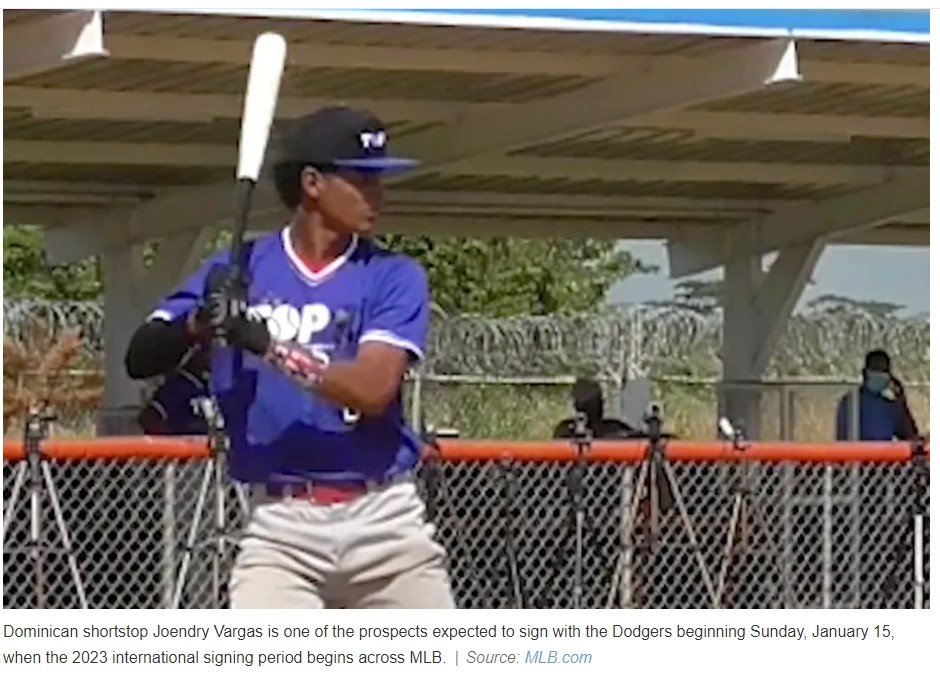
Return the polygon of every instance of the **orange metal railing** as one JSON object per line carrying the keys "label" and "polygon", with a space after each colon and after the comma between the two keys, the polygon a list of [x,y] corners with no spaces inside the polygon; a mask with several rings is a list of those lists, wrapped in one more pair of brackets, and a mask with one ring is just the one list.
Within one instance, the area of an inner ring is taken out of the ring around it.
{"label": "orange metal railing", "polygon": [[[739,445],[725,442],[668,441],[664,443],[664,456],[674,462],[712,462],[721,463],[745,461],[813,463],[903,463],[911,461],[915,454],[915,446],[905,442],[846,442],[828,443],[756,442]],[[101,460],[140,461],[173,459],[183,462],[199,461],[209,457],[209,445],[205,437],[142,437],[108,437],[85,439],[50,439],[42,441],[40,448],[43,456],[58,462]],[[511,459],[516,462],[557,463],[574,462],[577,458],[577,449],[568,441],[525,442],[492,440],[440,440],[440,459],[446,462],[471,462]],[[585,457],[590,462],[638,463],[648,456],[649,444],[646,440],[597,441],[590,444]],[[11,463],[24,458],[23,441],[4,438],[4,460]],[[924,449],[925,457],[929,458],[929,444]]]}

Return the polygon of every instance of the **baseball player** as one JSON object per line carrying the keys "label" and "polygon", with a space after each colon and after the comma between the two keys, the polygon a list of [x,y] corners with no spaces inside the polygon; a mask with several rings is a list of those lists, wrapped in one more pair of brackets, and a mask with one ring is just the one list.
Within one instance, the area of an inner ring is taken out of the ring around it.
{"label": "baseball player", "polygon": [[206,348],[200,347],[194,349],[178,368],[167,374],[164,380],[151,396],[138,415],[138,423],[146,435],[205,435],[207,431],[207,423],[204,417],[199,414],[196,404],[197,400],[208,395],[208,356]]}
{"label": "baseball player", "polygon": [[251,485],[251,513],[229,581],[232,607],[453,608],[443,548],[436,542],[413,478],[422,442],[404,422],[400,390],[408,366],[423,357],[430,304],[425,271],[411,259],[378,249],[371,241],[383,198],[381,174],[412,168],[417,162],[388,156],[386,129],[372,113],[331,106],[299,120],[273,170],[278,194],[292,215],[287,225],[252,242],[246,253],[244,285],[227,273],[228,251],[213,257],[161,303],[130,341],[127,360],[129,376],[143,377],[171,368],[191,345],[208,341],[215,325],[223,327],[228,346],[213,348],[211,386],[219,402],[230,440],[230,471],[235,479]]}

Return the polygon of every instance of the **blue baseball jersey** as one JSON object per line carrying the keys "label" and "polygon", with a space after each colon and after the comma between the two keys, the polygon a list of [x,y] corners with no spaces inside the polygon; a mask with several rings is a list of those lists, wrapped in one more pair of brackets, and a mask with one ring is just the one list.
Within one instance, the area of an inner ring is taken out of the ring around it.
{"label": "blue baseball jersey", "polygon": [[193,406],[198,398],[208,395],[207,382],[197,374],[185,369],[180,369],[169,374],[154,393],[148,404],[163,421],[166,433],[174,435],[201,435],[206,433],[207,427],[205,420]]}
{"label": "blue baseball jersey", "polygon": [[[389,478],[416,466],[421,440],[405,423],[400,394],[380,417],[361,417],[305,390],[253,354],[226,348],[213,348],[211,386],[219,401],[230,440],[230,471],[236,479],[246,482],[285,481],[303,479],[334,481]],[[265,320],[272,338],[301,344],[323,363],[355,358],[361,344],[380,341],[406,350],[414,360],[423,358],[429,315],[429,295],[425,272],[413,259],[377,249],[372,242],[353,236],[344,254],[319,271],[313,271],[293,251],[288,228],[253,241],[248,261],[248,312]],[[185,318],[201,302],[208,273],[215,264],[228,264],[228,251],[215,255],[158,306],[150,318],[173,321]]]}
{"label": "blue baseball jersey", "polygon": [[898,400],[889,400],[860,386],[857,398],[858,410],[851,409],[851,398],[849,394],[843,396],[838,406],[836,420],[836,436],[839,441],[849,440],[850,422],[850,415],[858,415],[857,422],[858,441],[891,441],[895,439],[904,439],[907,435],[904,430],[905,414],[903,405]]}

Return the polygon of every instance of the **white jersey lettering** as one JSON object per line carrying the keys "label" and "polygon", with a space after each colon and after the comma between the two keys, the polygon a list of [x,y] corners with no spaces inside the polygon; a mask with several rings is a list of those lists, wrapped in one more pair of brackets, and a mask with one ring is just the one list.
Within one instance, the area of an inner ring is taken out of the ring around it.
{"label": "white jersey lettering", "polygon": [[329,325],[331,318],[330,310],[327,306],[321,303],[305,304],[301,313],[299,333],[297,340],[303,344],[309,343],[313,335],[323,331]]}

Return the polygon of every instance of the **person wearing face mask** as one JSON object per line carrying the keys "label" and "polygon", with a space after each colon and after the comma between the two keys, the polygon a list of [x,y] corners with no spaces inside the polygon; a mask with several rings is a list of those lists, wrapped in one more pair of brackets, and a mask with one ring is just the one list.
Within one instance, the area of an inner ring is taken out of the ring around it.
{"label": "person wearing face mask", "polygon": [[863,372],[863,380],[857,395],[857,410],[852,410],[852,395],[846,394],[841,400],[838,407],[836,425],[837,440],[844,441],[850,439],[850,414],[857,415],[858,441],[871,441],[911,440],[919,436],[918,428],[909,408],[902,383],[891,372],[890,358],[884,350],[873,350],[866,355]]}

